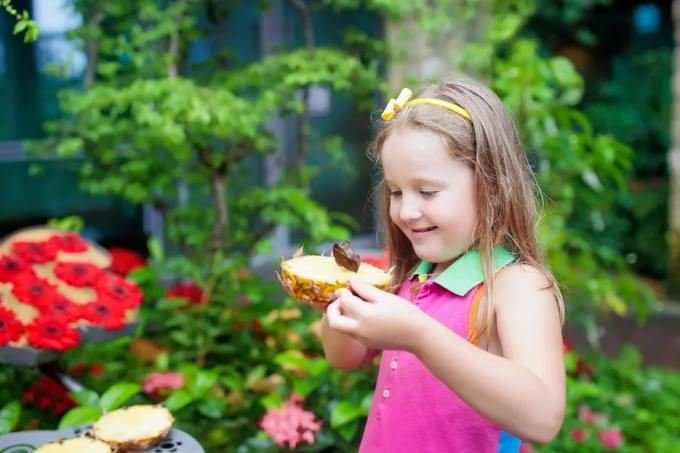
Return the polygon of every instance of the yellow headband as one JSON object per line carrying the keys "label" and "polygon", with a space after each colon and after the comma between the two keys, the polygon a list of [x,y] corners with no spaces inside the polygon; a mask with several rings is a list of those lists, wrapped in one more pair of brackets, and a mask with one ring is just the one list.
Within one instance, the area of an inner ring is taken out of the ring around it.
{"label": "yellow headband", "polygon": [[381,116],[384,121],[388,121],[391,120],[395,113],[410,105],[415,105],[430,104],[445,108],[463,117],[469,121],[472,121],[470,114],[460,106],[456,104],[438,99],[432,98],[418,98],[408,101],[412,96],[412,91],[407,88],[403,88],[396,99],[392,98],[388,103]]}

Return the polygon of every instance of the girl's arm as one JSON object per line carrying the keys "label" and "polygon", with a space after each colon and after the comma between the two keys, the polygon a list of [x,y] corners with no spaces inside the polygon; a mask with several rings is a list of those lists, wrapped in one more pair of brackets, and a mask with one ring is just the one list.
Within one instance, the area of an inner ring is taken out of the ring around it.
{"label": "girl's arm", "polygon": [[[372,350],[359,341],[353,338],[348,334],[337,331],[330,328],[328,323],[327,314],[324,312],[321,323],[321,339],[325,355],[331,366],[338,369],[349,370],[357,368],[367,363],[376,355],[376,351]],[[327,308],[329,311],[338,310],[337,306]]]}
{"label": "girl's arm", "polygon": [[503,358],[476,347],[421,311],[409,302],[359,281],[352,281],[352,288],[363,300],[344,291],[338,301],[342,314],[335,311],[329,314],[329,327],[353,335],[372,347],[407,350],[415,354],[428,369],[474,409],[504,430],[527,440],[542,443],[550,441],[559,431],[563,420],[565,403],[565,377],[559,315],[552,291],[545,288],[548,282],[540,272],[528,266],[514,265],[497,276],[494,287],[497,332],[501,343]]}
{"label": "girl's arm", "polygon": [[527,440],[542,443],[549,442],[558,433],[563,421],[565,406],[565,373],[559,313],[552,291],[544,288],[549,284],[540,272],[528,266],[517,265],[506,269],[496,278],[494,291],[497,331],[502,349],[502,357],[481,350],[458,336],[443,325],[433,320],[412,343],[412,350],[428,369],[480,413],[502,428]]}

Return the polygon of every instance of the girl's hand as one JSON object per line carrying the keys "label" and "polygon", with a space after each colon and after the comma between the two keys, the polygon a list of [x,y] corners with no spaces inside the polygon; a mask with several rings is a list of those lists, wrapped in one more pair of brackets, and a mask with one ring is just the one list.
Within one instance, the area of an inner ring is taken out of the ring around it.
{"label": "girl's hand", "polygon": [[425,314],[414,305],[400,297],[382,290],[370,285],[358,278],[352,277],[349,282],[354,295],[350,290],[343,288],[336,291],[337,298],[328,306],[326,314],[329,325],[332,329],[351,335],[369,347],[377,349],[390,349],[411,350],[430,320]]}

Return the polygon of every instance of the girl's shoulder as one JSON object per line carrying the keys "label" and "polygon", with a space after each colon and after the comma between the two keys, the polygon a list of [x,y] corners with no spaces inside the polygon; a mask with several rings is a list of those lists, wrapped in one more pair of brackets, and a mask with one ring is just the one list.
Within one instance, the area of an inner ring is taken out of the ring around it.
{"label": "girl's shoulder", "polygon": [[543,269],[533,265],[524,263],[517,263],[505,267],[497,273],[494,279],[493,297],[497,308],[502,309],[504,305],[510,305],[515,308],[519,308],[528,304],[540,303],[542,301],[550,301],[555,302],[557,291],[556,284]]}

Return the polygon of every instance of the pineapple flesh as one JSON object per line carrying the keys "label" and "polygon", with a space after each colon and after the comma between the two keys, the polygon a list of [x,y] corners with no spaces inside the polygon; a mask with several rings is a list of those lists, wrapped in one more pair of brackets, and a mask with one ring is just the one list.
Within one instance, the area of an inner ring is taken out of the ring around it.
{"label": "pineapple flesh", "polygon": [[108,412],[92,425],[92,433],[94,437],[111,445],[118,451],[139,451],[144,450],[159,442],[169,433],[175,420],[170,412],[162,406],[146,405],[137,405]]}
{"label": "pineapple flesh", "polygon": [[391,283],[391,274],[367,263],[360,263],[358,270],[355,272],[339,265],[332,256],[305,255],[292,258],[281,262],[281,273],[278,278],[286,292],[299,301],[305,303],[316,306],[325,306],[333,300],[335,291],[340,288],[349,286],[348,280],[350,276],[355,275],[370,284],[385,290],[389,290]]}
{"label": "pineapple flesh", "polygon": [[79,438],[74,438],[46,444],[37,449],[34,453],[81,453],[85,452],[90,453],[111,453],[112,451],[111,447],[107,444],[97,440],[85,437],[77,437]]}

